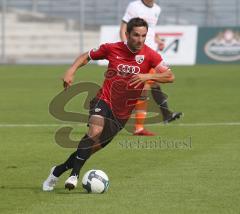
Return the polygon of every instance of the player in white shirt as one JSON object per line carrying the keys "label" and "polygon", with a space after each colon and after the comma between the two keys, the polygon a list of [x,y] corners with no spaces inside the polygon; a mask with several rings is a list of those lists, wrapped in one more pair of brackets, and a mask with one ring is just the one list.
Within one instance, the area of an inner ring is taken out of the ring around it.
{"label": "player in white shirt", "polygon": [[138,17],[142,18],[147,22],[149,27],[147,37],[145,43],[146,44],[150,47],[155,50],[157,50],[157,44],[155,41],[155,28],[157,24],[158,18],[161,12],[161,8],[155,2],[154,4],[154,0],[143,0],[145,1],[139,0],[135,0],[137,1],[130,2],[122,19],[122,21],[120,29],[120,36],[122,40],[126,40],[125,31],[126,33],[126,25],[129,21],[130,19],[134,17]]}
{"label": "player in white shirt", "polygon": [[[160,6],[156,4],[154,0],[136,0],[129,3],[126,10],[121,22],[120,31],[120,37],[122,41],[126,41],[126,35],[125,35],[127,24],[129,20],[135,17],[139,17],[145,19],[149,26],[147,37],[145,43],[150,47],[155,50],[159,49],[161,51],[164,47],[164,43],[160,38],[155,35],[155,29],[161,10]],[[145,93],[143,93],[142,99],[138,101],[138,102],[135,108],[135,113],[136,111],[135,118],[136,118],[134,135],[139,135],[152,136],[155,134],[144,129],[144,121],[146,117],[147,111],[146,113],[147,107],[147,100],[146,91],[151,88],[152,95],[155,101],[159,106],[163,117],[163,121],[166,123],[170,122],[181,117],[182,113],[180,112],[171,112],[168,108],[167,100],[167,96],[161,91],[159,84],[152,82],[154,81],[150,81],[144,85]],[[151,73],[155,72],[152,68],[149,72]]]}

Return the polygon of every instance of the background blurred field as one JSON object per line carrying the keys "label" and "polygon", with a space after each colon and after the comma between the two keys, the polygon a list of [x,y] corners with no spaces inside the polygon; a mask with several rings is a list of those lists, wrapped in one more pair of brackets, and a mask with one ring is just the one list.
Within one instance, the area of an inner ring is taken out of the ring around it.
{"label": "background blurred field", "polygon": [[[125,213],[183,213],[239,213],[240,177],[239,155],[240,147],[239,141],[240,115],[239,111],[240,101],[239,96],[240,90],[239,81],[240,77],[239,66],[235,65],[206,65],[190,67],[173,67],[176,77],[176,83],[163,86],[164,90],[169,96],[169,102],[171,109],[183,111],[185,115],[183,119],[165,126],[160,124],[147,126],[150,130],[158,133],[158,137],[142,138],[135,137],[123,130],[106,149],[93,156],[83,168],[81,175],[90,168],[98,168],[103,170],[110,176],[110,188],[108,193],[100,195],[85,194],[80,184],[76,190],[70,192],[65,190],[63,186],[67,174],[62,177],[55,191],[50,193],[42,192],[41,187],[43,181],[49,173],[50,167],[64,160],[74,150],[61,148],[54,141],[54,134],[64,123],[53,118],[48,111],[49,102],[62,90],[61,76],[68,66],[20,66],[0,66],[1,79],[0,90],[0,184],[0,213]],[[122,146],[125,141],[134,142],[164,139],[175,141],[189,140],[191,136],[191,147],[175,148],[175,147],[151,149],[126,148]],[[88,65],[78,73],[75,82],[84,81],[102,82],[105,68],[94,65]],[[83,98],[76,96],[66,109],[80,113],[82,106]],[[74,129],[73,138],[78,139],[84,134],[86,127],[73,124]]]}

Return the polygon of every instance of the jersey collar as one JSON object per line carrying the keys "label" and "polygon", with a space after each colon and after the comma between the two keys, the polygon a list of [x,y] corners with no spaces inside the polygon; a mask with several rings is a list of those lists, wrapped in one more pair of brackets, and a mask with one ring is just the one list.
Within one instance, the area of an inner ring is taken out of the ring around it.
{"label": "jersey collar", "polygon": [[127,45],[127,41],[124,41],[124,43],[129,51],[134,54],[136,54],[140,52],[142,50],[134,52],[129,48],[129,46]]}

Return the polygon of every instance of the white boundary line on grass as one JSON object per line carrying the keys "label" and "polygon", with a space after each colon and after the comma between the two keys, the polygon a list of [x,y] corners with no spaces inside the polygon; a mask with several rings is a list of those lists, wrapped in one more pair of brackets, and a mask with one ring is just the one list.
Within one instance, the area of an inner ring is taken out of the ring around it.
{"label": "white boundary line on grass", "polygon": [[33,128],[36,127],[54,127],[69,126],[84,126],[84,124],[0,124],[0,128],[10,128],[25,127]]}
{"label": "white boundary line on grass", "polygon": [[240,122],[221,122],[217,123],[185,123],[173,124],[171,125],[178,126],[204,126],[202,127],[207,126],[240,126]]}
{"label": "white boundary line on grass", "polygon": [[[199,127],[216,126],[240,126],[240,122],[220,122],[218,123],[186,123],[168,124],[166,125],[161,123],[156,125],[165,126],[173,126],[190,127]],[[1,124],[0,122],[0,128],[8,128],[27,127],[31,128],[38,127],[52,127],[73,126],[86,126],[86,124],[60,124],[62,123],[56,124],[9,124],[11,123],[7,124],[8,123],[4,124],[5,123]],[[150,124],[148,125],[152,125],[154,124]]]}

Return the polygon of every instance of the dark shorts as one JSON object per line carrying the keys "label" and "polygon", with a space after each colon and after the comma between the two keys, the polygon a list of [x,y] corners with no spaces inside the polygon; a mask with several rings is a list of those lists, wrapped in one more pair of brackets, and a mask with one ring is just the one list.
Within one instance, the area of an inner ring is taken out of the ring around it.
{"label": "dark shorts", "polygon": [[121,120],[115,117],[112,111],[105,101],[102,100],[97,98],[94,98],[90,103],[89,115],[91,116],[94,115],[99,115],[103,117],[104,117],[104,127],[102,133],[100,137],[100,141],[103,147],[107,145],[114,137],[125,125],[127,121],[128,120]]}

